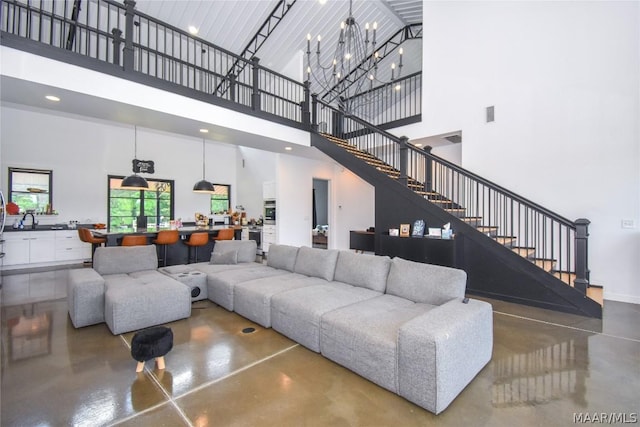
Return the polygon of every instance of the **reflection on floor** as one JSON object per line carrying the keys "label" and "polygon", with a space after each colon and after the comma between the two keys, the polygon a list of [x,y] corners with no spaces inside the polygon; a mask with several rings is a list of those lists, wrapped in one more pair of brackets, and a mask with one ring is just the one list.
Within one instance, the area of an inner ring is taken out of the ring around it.
{"label": "reflection on floor", "polygon": [[[169,324],[174,334],[174,348],[166,357],[167,369],[161,372],[149,362],[143,373],[135,374],[136,363],[130,356],[131,333],[113,337],[104,324],[78,329],[71,327],[64,298],[66,270],[3,277],[2,304],[1,426],[66,425],[239,426],[298,425],[392,426],[420,425],[458,426],[571,425],[577,418],[605,413],[621,421],[638,419],[640,380],[640,306],[606,301],[603,321],[491,300],[494,307],[494,353],[491,361],[441,416],[435,416],[310,351],[270,329],[264,329],[207,301],[194,303],[191,318]],[[254,333],[242,333],[246,327],[256,328]]]}

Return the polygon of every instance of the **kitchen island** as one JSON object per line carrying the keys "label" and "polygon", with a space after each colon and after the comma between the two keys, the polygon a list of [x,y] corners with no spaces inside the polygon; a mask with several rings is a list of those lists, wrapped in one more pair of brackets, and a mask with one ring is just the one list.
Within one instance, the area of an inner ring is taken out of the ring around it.
{"label": "kitchen island", "polygon": [[[210,238],[216,236],[220,229],[234,228],[234,239],[241,240],[242,226],[217,225],[211,226],[193,226],[186,226],[178,228],[180,239],[177,243],[167,246],[167,256],[166,265],[171,265],[184,264],[188,263],[188,246],[183,243],[188,240],[190,235],[197,232],[205,232],[209,234]],[[123,237],[127,235],[142,235],[146,236],[149,244],[155,239],[159,231],[166,230],[170,230],[170,228],[156,227],[149,227],[147,228],[138,228],[135,232],[132,228],[122,229],[92,229],[91,232],[97,237],[106,237],[107,241],[106,246],[119,246]],[[211,240],[207,244],[198,248],[197,262],[209,261],[215,242]],[[164,255],[164,251],[161,252],[159,247],[159,259]]]}

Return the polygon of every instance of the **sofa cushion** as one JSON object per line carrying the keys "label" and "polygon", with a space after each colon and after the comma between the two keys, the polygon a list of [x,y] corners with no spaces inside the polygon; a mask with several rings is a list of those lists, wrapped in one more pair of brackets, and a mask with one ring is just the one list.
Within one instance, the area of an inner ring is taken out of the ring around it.
{"label": "sofa cushion", "polygon": [[217,252],[213,251],[211,255],[210,264],[215,264],[232,265],[238,263],[238,251]]}
{"label": "sofa cushion", "polygon": [[387,279],[391,263],[391,259],[387,256],[379,256],[363,254],[358,254],[347,251],[340,251],[338,257],[335,269],[334,280],[356,286],[365,287],[380,292],[385,292]]}
{"label": "sofa cushion", "polygon": [[320,319],[327,312],[381,295],[380,293],[365,288],[353,286],[338,282],[327,282],[322,279],[313,277],[313,286],[304,287],[276,294],[271,297],[271,317],[272,327],[279,332],[310,349],[316,352],[320,352]]}
{"label": "sofa cushion", "polygon": [[208,298],[217,304],[230,311],[234,311],[234,304],[235,286],[240,283],[260,278],[288,274],[286,271],[259,264],[254,264],[254,267],[221,271],[217,273],[207,275],[207,288]]}
{"label": "sofa cushion", "polygon": [[385,388],[397,393],[398,389],[398,371],[397,362],[398,352],[397,341],[399,328],[409,320],[435,307],[424,304],[417,304],[405,299],[390,295],[382,295],[374,298],[331,311],[322,316],[320,341],[321,353],[328,358]]}
{"label": "sofa cushion", "polygon": [[105,295],[105,321],[113,334],[119,334],[165,323],[188,317],[191,313],[191,298],[189,288],[181,283],[157,271],[148,270],[132,273],[128,275],[118,274],[110,275],[105,277],[106,290]]}
{"label": "sofa cushion", "polygon": [[276,244],[271,244],[269,248],[267,259],[267,265],[274,268],[286,270],[292,272],[294,271],[294,267],[299,249],[293,246]]}
{"label": "sofa cushion", "polygon": [[222,240],[220,241],[216,241],[212,253],[224,253],[232,251],[237,251],[237,263],[255,262],[256,260],[257,243],[253,240]]}
{"label": "sofa cushion", "polygon": [[436,305],[440,305],[455,298],[464,298],[466,286],[466,274],[464,270],[404,260],[395,256],[392,261],[387,283],[386,293],[408,299],[415,302]]}
{"label": "sofa cushion", "polygon": [[234,291],[234,311],[242,316],[247,318],[259,324],[264,327],[271,327],[271,299],[274,295],[294,289],[309,286],[320,283],[326,283],[323,279],[312,278],[296,273],[295,272],[243,282],[236,285]]}
{"label": "sofa cushion", "polygon": [[333,280],[337,260],[339,251],[305,247],[300,247],[298,253],[295,263],[294,272],[308,276],[321,278],[329,281]]}
{"label": "sofa cushion", "polygon": [[158,263],[156,249],[156,245],[145,245],[143,246],[136,246],[124,247],[120,246],[106,247],[98,247],[94,253],[93,268],[101,275],[107,275],[121,273],[130,273],[140,271],[157,269]]}

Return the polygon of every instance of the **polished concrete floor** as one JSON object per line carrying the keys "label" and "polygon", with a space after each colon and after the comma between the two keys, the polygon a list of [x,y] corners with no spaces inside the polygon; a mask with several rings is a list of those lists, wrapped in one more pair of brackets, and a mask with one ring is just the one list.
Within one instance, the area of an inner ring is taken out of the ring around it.
{"label": "polished concrete floor", "polygon": [[[71,327],[64,298],[67,270],[4,276],[0,299],[2,305],[1,426],[96,426],[111,425],[136,426],[376,426],[564,426],[582,423],[592,424],[593,417],[614,417],[613,426],[637,420],[640,407],[640,306],[606,301],[603,321],[495,301],[494,306],[494,351],[492,360],[441,415],[436,416],[358,376],[273,331],[258,326],[207,301],[194,303],[191,318],[169,324],[174,334],[174,348],[166,357],[167,368],[161,372],[151,363],[138,375],[129,348],[132,333],[114,337],[104,324],[78,329]],[[255,332],[246,335],[242,330],[254,326]]]}

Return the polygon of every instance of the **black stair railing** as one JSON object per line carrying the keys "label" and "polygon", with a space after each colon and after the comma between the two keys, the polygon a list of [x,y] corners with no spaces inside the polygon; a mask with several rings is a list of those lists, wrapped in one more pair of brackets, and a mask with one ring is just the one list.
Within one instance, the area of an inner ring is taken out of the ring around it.
{"label": "black stair railing", "polygon": [[[218,104],[229,102],[235,104],[229,108],[244,109],[288,125],[307,129],[310,122],[310,96],[308,84],[299,82],[261,66],[258,58],[244,58],[136,10],[134,0],[126,0],[122,3],[111,0],[72,0],[54,1],[0,0],[0,30],[4,44],[8,45],[15,38],[24,39],[72,52],[99,61],[101,70],[111,73],[113,64],[127,74],[148,76],[172,84],[176,88],[162,89],[185,93],[177,88],[186,88],[199,93],[197,98]],[[388,117],[392,120],[403,120],[408,114],[415,122],[417,108],[422,104],[414,98],[420,87],[416,75],[405,81],[400,93],[406,100],[395,97],[391,108],[397,105],[397,113],[391,113],[387,107],[373,105],[369,108],[387,108],[385,114],[378,117]],[[52,56],[57,59],[70,60],[54,50]],[[17,47],[24,48],[24,43],[14,43]],[[223,86],[224,91],[216,91]],[[44,52],[38,47],[37,52]]]}
{"label": "black stair railing", "polygon": [[451,202],[450,206],[458,206],[463,209],[451,213],[476,226],[478,230],[529,259],[561,280],[573,285],[585,294],[589,283],[588,254],[588,220],[582,219],[573,222],[494,183],[441,158],[407,143],[406,138],[399,138],[379,129],[359,118],[348,115],[314,98],[312,110],[316,112],[313,121],[314,129],[348,141],[353,147],[371,154],[399,171],[398,181],[405,185],[420,183],[420,190],[430,193],[436,193]]}

